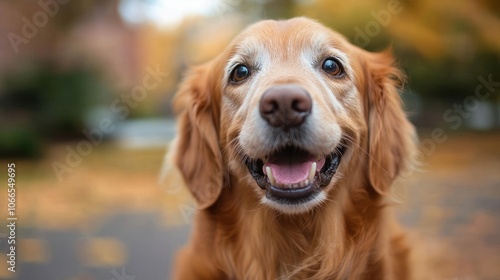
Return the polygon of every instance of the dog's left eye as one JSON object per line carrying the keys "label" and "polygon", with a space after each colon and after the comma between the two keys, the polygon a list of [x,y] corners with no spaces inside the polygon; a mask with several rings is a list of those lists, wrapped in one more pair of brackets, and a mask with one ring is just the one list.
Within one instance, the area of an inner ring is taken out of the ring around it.
{"label": "dog's left eye", "polygon": [[323,62],[322,67],[322,69],[327,73],[334,76],[339,76],[343,74],[344,73],[343,68],[339,61],[336,59],[332,58],[328,58]]}
{"label": "dog's left eye", "polygon": [[241,64],[237,66],[236,66],[231,73],[230,78],[231,82],[236,83],[242,82],[244,80],[250,76],[250,71],[247,66]]}

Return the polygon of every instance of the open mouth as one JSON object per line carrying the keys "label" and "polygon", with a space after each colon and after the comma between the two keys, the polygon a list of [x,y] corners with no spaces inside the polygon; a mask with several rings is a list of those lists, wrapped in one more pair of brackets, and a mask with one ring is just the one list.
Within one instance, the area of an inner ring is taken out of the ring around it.
{"label": "open mouth", "polygon": [[330,154],[326,156],[317,156],[299,147],[293,146],[287,146],[280,149],[267,156],[266,159],[247,159],[246,165],[260,188],[266,190],[266,198],[282,204],[299,204],[307,202],[315,198],[322,188],[328,185],[331,181],[336,172],[346,148],[342,143]]}

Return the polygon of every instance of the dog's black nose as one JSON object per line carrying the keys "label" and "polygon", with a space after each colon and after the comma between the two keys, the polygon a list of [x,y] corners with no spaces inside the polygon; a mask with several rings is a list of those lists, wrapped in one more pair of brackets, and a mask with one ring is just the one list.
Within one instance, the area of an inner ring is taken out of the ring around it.
{"label": "dog's black nose", "polygon": [[278,85],[271,87],[264,92],[259,105],[260,114],[267,123],[273,127],[279,127],[285,130],[295,127],[300,126],[311,112],[312,108],[312,101],[308,91],[297,85]]}

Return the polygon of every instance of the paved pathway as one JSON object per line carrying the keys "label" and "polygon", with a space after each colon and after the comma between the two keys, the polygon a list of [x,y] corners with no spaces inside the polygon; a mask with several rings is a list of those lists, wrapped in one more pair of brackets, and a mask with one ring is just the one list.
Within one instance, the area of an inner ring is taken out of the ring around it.
{"label": "paved pathway", "polygon": [[[18,161],[19,189],[18,195],[19,228],[17,233],[19,269],[14,275],[6,270],[6,248],[5,229],[0,229],[0,279],[47,280],[143,280],[168,279],[174,253],[188,238],[192,208],[186,192],[181,188],[159,187],[156,180],[164,153],[163,149],[129,150],[106,144],[96,147],[71,174],[66,174],[62,181],[56,180],[50,164],[55,161],[64,162],[68,143],[50,148],[46,159],[36,162]],[[414,242],[417,264],[421,266],[419,279],[500,279],[500,163],[500,134],[465,134],[455,136],[437,148],[435,153],[428,157],[421,171],[411,175],[399,189],[398,194],[404,202],[397,209],[399,219],[408,229]],[[0,189],[0,201],[6,201],[5,189]],[[169,183],[174,186],[180,185],[172,176]],[[0,216],[4,222],[4,210],[0,209]]]}
{"label": "paved pathway", "polygon": [[[174,226],[167,228],[159,227],[157,223],[159,216],[154,214],[132,214],[128,213],[113,216],[106,221],[102,228],[93,233],[83,233],[76,231],[43,230],[31,228],[21,228],[18,232],[18,237],[21,241],[28,240],[38,248],[25,249],[21,254],[40,254],[45,255],[40,259],[24,257],[25,261],[20,262],[18,272],[10,275],[3,272],[1,279],[46,280],[70,279],[75,280],[90,280],[94,279],[111,280],[169,279],[171,264],[175,252],[186,242],[189,232],[189,226]],[[85,254],[82,245],[91,247],[100,246],[109,248],[96,248],[97,253]],[[125,260],[118,260],[124,256],[115,257],[113,252],[101,252],[101,250],[125,251]],[[0,250],[3,256],[7,249],[6,243],[3,239],[0,245]],[[94,264],[90,258],[97,258]],[[32,240],[37,240],[34,244]]]}

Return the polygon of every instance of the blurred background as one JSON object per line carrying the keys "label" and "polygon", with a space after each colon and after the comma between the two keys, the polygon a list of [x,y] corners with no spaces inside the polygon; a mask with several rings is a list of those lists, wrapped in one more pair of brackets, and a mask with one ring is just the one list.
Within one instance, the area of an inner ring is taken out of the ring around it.
{"label": "blurred background", "polygon": [[[415,246],[414,255],[419,279],[500,279],[500,50],[500,2],[492,0],[464,1],[398,0],[350,1],[302,0],[90,0],[86,1],[66,0],[14,1],[0,0],[0,219],[0,279],[128,279],[168,279],[173,253],[187,241],[195,205],[180,183],[179,174],[173,174],[162,183],[157,182],[163,157],[176,130],[170,102],[186,69],[214,57],[247,25],[260,19],[282,19],[297,16],[311,17],[344,34],[355,44],[368,50],[379,51],[391,46],[408,78],[403,98],[411,120],[418,128],[421,145],[419,170],[403,178],[394,195],[402,202],[396,209],[398,218],[407,229]],[[15,163],[16,185],[16,273],[9,271],[8,193],[8,163]]]}

